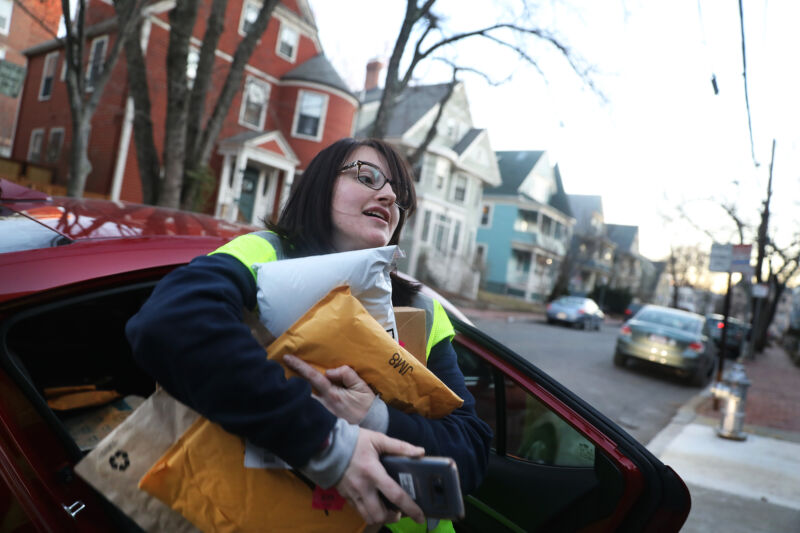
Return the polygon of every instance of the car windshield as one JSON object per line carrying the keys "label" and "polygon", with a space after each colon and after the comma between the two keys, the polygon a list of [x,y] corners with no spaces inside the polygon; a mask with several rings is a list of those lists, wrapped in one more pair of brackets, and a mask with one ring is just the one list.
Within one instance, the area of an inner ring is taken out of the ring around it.
{"label": "car windshield", "polygon": [[581,306],[584,302],[584,298],[578,297],[565,297],[557,300],[557,303],[568,306]]}
{"label": "car windshield", "polygon": [[60,234],[33,220],[7,208],[0,207],[0,253],[7,253],[34,249],[49,248],[70,242]]}
{"label": "car windshield", "polygon": [[683,316],[671,313],[666,313],[651,309],[649,310],[645,309],[636,315],[636,321],[646,322],[688,332],[695,333],[700,329],[701,323],[698,319],[690,316]]}

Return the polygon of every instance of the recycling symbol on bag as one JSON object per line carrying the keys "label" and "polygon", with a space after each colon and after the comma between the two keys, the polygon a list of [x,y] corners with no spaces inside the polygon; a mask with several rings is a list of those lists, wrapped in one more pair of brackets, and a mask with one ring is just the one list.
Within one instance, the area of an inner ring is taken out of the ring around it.
{"label": "recycling symbol on bag", "polygon": [[130,465],[130,461],[127,452],[123,450],[117,450],[109,459],[110,466],[116,470],[123,471],[127,469]]}

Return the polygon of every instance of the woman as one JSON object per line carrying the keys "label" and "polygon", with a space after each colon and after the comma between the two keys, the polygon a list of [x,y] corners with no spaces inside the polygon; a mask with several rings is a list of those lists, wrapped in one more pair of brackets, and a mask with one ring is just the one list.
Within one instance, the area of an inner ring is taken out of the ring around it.
{"label": "woman", "polygon": [[[431,420],[397,411],[383,403],[349,366],[320,374],[290,355],[283,361],[314,384],[321,397],[312,399],[309,383],[300,379],[285,379],[279,364],[266,360],[263,350],[242,321],[242,310],[256,307],[256,288],[252,264],[287,257],[298,257],[397,244],[405,220],[415,209],[416,199],[410,173],[402,157],[383,141],[344,139],[319,152],[304,172],[272,231],[238,237],[210,255],[196,259],[165,277],[136,316],[131,319],[126,330],[136,359],[170,394],[228,430],[277,455],[322,487],[334,486],[358,511],[369,525],[396,521],[399,515],[382,504],[378,491],[416,522],[423,522],[422,511],[386,473],[378,460],[381,453],[414,456],[425,454],[452,456],[458,465],[463,490],[470,491],[477,487],[486,471],[491,430],[475,415],[474,400],[464,385],[447,328],[438,328],[440,340],[431,347],[427,367],[464,400],[464,405],[443,419]],[[393,276],[393,305],[408,305],[420,301],[417,287]],[[423,303],[442,317],[442,311],[429,301]]]}

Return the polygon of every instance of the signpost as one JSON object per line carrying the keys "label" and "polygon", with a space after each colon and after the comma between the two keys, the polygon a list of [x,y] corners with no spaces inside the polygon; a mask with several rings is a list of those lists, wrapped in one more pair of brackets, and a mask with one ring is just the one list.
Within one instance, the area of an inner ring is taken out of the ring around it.
{"label": "signpost", "polygon": [[[737,245],[713,243],[709,260],[709,270],[713,272],[728,272],[727,290],[725,296],[723,312],[723,328],[721,338],[716,380],[720,383],[723,373],[723,369],[727,346],[728,318],[730,307],[732,271],[741,273],[743,278],[753,276],[753,267],[749,264],[752,253],[752,245]],[[718,409],[718,398],[714,395],[713,408]],[[754,297],[756,291],[754,287]]]}
{"label": "signpost", "polygon": [[726,244],[713,243],[712,245],[709,264],[709,270],[713,272],[728,272],[731,270],[732,256],[732,245]]}
{"label": "signpost", "polygon": [[752,245],[749,244],[745,245],[736,245],[732,246],[731,261],[731,272],[739,272],[748,277],[753,275],[754,270],[750,263],[752,251]]}

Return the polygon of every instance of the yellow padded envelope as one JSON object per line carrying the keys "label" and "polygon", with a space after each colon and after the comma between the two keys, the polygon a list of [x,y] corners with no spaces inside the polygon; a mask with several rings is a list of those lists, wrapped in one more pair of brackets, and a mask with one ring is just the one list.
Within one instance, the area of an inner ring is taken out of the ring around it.
{"label": "yellow padded envelope", "polygon": [[[367,312],[357,299],[351,295],[348,286],[341,286],[334,289],[316,304],[288,330],[272,343],[267,350],[269,359],[281,361],[284,354],[294,354],[322,372],[326,369],[349,365],[376,391],[387,404],[402,411],[420,414],[428,418],[442,418],[463,404],[463,400],[454,393],[413,355],[396,343]],[[284,367],[287,378],[297,374]]]}
{"label": "yellow padded envelope", "polygon": [[[219,426],[201,417],[140,480],[139,487],[179,512],[201,530],[222,532],[305,531],[322,532],[337,531],[363,531],[365,524],[355,509],[345,502],[340,508],[319,509],[312,507],[313,490],[288,470],[244,468],[245,445],[241,438],[227,433]],[[351,294],[348,287],[344,286],[333,290],[268,347],[268,357],[282,363],[283,354],[294,354],[321,371],[348,364],[377,391],[388,405],[431,418],[444,417],[464,402],[411,354],[398,345]],[[287,368],[283,367],[288,378],[295,374]]]}

